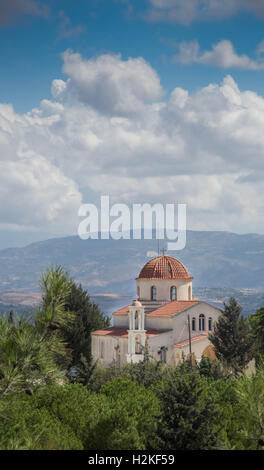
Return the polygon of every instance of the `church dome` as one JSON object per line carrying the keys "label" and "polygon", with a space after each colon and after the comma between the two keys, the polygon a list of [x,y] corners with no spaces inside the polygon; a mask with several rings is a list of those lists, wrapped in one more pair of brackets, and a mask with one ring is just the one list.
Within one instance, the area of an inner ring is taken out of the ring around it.
{"label": "church dome", "polygon": [[169,256],[163,255],[165,256],[159,256],[150,260],[145,264],[140,273],[138,279],[184,279],[192,279],[186,267],[180,261],[175,258]]}

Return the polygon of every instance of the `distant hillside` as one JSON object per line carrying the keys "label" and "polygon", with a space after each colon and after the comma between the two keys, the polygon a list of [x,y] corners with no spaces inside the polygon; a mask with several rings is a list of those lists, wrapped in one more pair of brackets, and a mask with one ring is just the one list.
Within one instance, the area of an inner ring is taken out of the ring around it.
{"label": "distant hillside", "polygon": [[[138,274],[142,266],[147,260],[147,252],[152,250],[157,251],[157,240],[81,240],[76,236],[61,238],[57,238],[35,243],[22,248],[11,248],[0,251],[0,291],[13,291],[34,292],[38,290],[38,284],[39,274],[51,264],[59,264],[65,266],[73,277],[87,287],[91,293],[125,293],[134,292],[134,284],[133,280]],[[168,254],[179,258],[188,268],[194,278],[194,287],[249,288],[263,289],[264,285],[264,236],[252,234],[241,235],[225,232],[215,232],[187,231],[187,248],[178,252],[169,252]]]}

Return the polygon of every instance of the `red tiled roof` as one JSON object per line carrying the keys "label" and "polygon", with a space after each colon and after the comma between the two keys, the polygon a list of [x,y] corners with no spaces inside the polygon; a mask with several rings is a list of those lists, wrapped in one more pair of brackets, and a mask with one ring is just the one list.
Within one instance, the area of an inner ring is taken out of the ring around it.
{"label": "red tiled roof", "polygon": [[[113,336],[124,337],[128,337],[128,329],[126,328],[113,327],[109,327],[109,328],[92,332],[92,335],[101,336]],[[147,330],[146,332],[146,336],[150,337],[158,335],[166,332],[170,330]]]}
{"label": "red tiled roof", "polygon": [[159,256],[152,259],[145,264],[140,273],[138,279],[142,278],[155,279],[192,279],[186,267],[180,261],[175,258],[167,256]]}
{"label": "red tiled roof", "polygon": [[[190,301],[172,301],[146,314],[146,316],[155,316],[170,317],[187,309],[196,304],[198,304],[198,300],[194,300]],[[114,312],[113,315],[127,315],[129,310],[129,306],[126,306]]]}
{"label": "red tiled roof", "polygon": [[129,310],[129,306],[126,306],[114,312],[113,315],[127,315]]}
{"label": "red tiled roof", "polygon": [[170,317],[183,311],[199,303],[196,299],[191,301],[173,301],[155,310],[154,310],[147,314],[148,317],[158,316],[159,317]]}
{"label": "red tiled roof", "polygon": [[[194,336],[196,337],[191,338],[191,342],[193,342],[207,337],[209,335],[206,333],[204,333],[198,336]],[[174,345],[175,348],[178,347],[184,346],[189,344],[189,340],[185,340],[185,341],[178,343]]]}

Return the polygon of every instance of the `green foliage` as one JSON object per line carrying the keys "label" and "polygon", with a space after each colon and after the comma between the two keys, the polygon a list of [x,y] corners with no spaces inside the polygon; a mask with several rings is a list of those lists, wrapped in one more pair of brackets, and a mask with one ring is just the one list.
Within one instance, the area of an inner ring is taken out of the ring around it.
{"label": "green foliage", "polygon": [[46,384],[64,380],[63,374],[57,366],[55,359],[58,341],[53,338],[46,337],[44,333],[40,332],[30,323],[22,319],[20,319],[17,325],[13,322],[9,322],[6,318],[0,318],[0,399],[8,394],[13,394],[20,393],[24,391],[31,393],[38,387]]}
{"label": "green foliage", "polygon": [[44,407],[48,409],[51,415],[57,419],[64,425],[70,428],[74,434],[82,443],[84,449],[96,449],[95,445],[99,445],[99,440],[100,436],[96,434],[95,429],[109,413],[109,404],[107,399],[96,394],[92,393],[80,384],[68,384],[62,387],[56,386],[41,389],[33,398],[33,403],[39,408]]}
{"label": "green foliage", "polygon": [[121,371],[122,377],[129,379],[137,383],[146,387],[150,387],[153,384],[157,382],[162,378],[163,370],[163,365],[159,362],[155,363],[145,362],[143,361],[138,363],[126,365]]}
{"label": "green foliage", "polygon": [[64,330],[64,336],[69,348],[72,350],[72,358],[71,367],[82,366],[82,357],[86,359],[87,363],[91,364],[91,332],[98,329],[102,329],[108,327],[110,324],[110,319],[102,314],[98,306],[90,300],[90,297],[87,292],[83,289],[81,285],[77,286],[75,283],[71,283],[70,293],[65,304],[65,310],[68,312],[72,312],[73,316],[73,320],[70,327]]}
{"label": "green foliage", "polygon": [[132,450],[134,449],[143,450],[149,447],[153,441],[157,426],[157,422],[160,412],[159,400],[152,391],[129,380],[118,378],[109,382],[100,389],[100,396],[105,395],[109,400],[111,408],[111,416],[104,422],[104,426],[99,433],[101,445],[100,449],[121,449]]}
{"label": "green foliage", "polygon": [[197,372],[182,374],[176,369],[167,378],[162,380],[155,388],[156,393],[161,402],[162,412],[161,419],[157,435],[157,444],[159,449],[174,450],[205,450],[217,448],[220,432],[217,425],[218,412],[212,395],[207,397],[205,401],[204,396],[204,390],[206,382],[199,376]]}
{"label": "green foliage", "polygon": [[122,375],[122,370],[120,370],[113,366],[108,368],[104,367],[99,364],[97,364],[95,368],[93,370],[87,382],[87,387],[90,391],[99,392],[102,386],[109,382],[110,381],[114,378],[121,377]]}
{"label": "green foliage", "polygon": [[216,428],[219,432],[219,448],[224,449],[231,450],[235,448],[240,448],[240,446],[237,434],[237,423],[234,417],[234,407],[237,401],[236,392],[236,388],[237,378],[230,376],[225,376],[224,378],[213,380],[210,378],[205,382],[204,391],[204,401],[206,402],[208,398],[214,397],[215,406],[217,411]]}
{"label": "green foliage", "polygon": [[264,306],[256,311],[254,315],[250,315],[249,317],[249,321],[254,335],[255,340],[254,343],[254,356],[256,360],[257,364],[262,361],[261,360],[261,359],[264,355]]}
{"label": "green foliage", "polygon": [[223,368],[220,363],[208,357],[204,356],[202,356],[202,358],[197,367],[198,370],[200,375],[209,378],[213,380],[217,380],[226,377],[226,373],[224,372]]}
{"label": "green foliage", "polygon": [[235,443],[238,448],[237,443],[238,441],[241,448],[249,450],[257,450],[264,449],[264,369],[262,367],[251,377],[244,375],[237,381],[236,392],[236,402],[234,408],[234,419],[236,420],[238,428]]}
{"label": "green foliage", "polygon": [[[108,368],[92,363],[91,350],[91,331],[109,326],[109,321],[91,300],[87,292],[73,282],[61,267],[52,267],[41,278],[43,293],[42,307],[33,324],[21,318],[16,320],[13,314],[0,319],[0,449],[17,450],[76,449],[99,450],[196,450],[219,449],[261,449],[264,443],[264,332],[264,310],[260,309],[249,321],[241,316],[241,309],[234,299],[230,300],[210,337],[220,363],[203,356],[199,363],[183,360],[179,366],[165,366],[160,362],[152,362],[147,343],[143,361],[136,364],[129,364],[121,369],[114,367]],[[258,369],[255,375],[247,377],[240,374],[253,355],[253,339],[257,344]]]}
{"label": "green foliage", "polygon": [[241,316],[242,309],[234,298],[231,298],[229,304],[230,305],[224,304],[224,310],[215,326],[213,333],[209,335],[209,339],[214,346],[217,358],[230,370],[237,374],[241,373],[253,356],[253,351],[254,337],[253,332],[250,326],[250,322],[245,318]]}
{"label": "green foliage", "polygon": [[52,266],[51,268],[47,269],[45,273],[40,276],[40,285],[42,292],[42,302],[41,309],[35,314],[35,322],[36,328],[46,336],[57,340],[56,357],[56,364],[64,370],[69,369],[71,362],[71,358],[72,352],[68,346],[65,337],[65,333],[72,325],[74,318],[72,312],[66,311],[66,303],[71,291],[72,282],[65,271],[61,266]]}
{"label": "green foliage", "polygon": [[[18,395],[10,397],[6,397],[0,401],[0,450],[52,450],[83,449],[81,441],[75,435],[67,424],[61,422],[59,418],[51,414],[47,408],[40,408],[33,402],[32,397],[24,395]],[[48,389],[45,386],[44,390]]]}
{"label": "green foliage", "polygon": [[51,268],[47,269],[45,273],[40,275],[40,286],[42,293],[42,306],[41,310],[36,317],[38,323],[53,331],[69,324],[72,320],[72,315],[66,309],[66,303],[71,291],[72,281],[70,281],[68,275],[61,266],[52,266]]}
{"label": "green foliage", "polygon": [[32,396],[21,395],[2,399],[0,403],[0,449],[86,449],[90,450],[139,449],[145,449],[155,430],[159,406],[158,400],[152,392],[129,381],[116,379],[104,386],[99,394],[92,393],[80,384],[57,385],[42,387]]}
{"label": "green foliage", "polygon": [[[73,381],[87,382],[92,359],[91,354],[91,331],[109,326],[110,320],[102,314],[98,306],[90,300],[88,293],[83,289],[81,285],[77,286],[75,282],[70,279],[66,271],[60,266],[53,266],[41,275],[40,285],[43,294],[41,310],[36,314],[36,324],[37,328],[61,340],[61,349],[57,351],[57,363],[66,370]],[[73,368],[74,374],[71,373]]]}

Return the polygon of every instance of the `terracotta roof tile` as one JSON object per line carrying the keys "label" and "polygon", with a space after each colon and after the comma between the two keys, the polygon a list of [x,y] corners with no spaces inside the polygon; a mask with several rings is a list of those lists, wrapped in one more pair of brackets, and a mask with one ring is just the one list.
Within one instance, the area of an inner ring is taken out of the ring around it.
{"label": "terracotta roof tile", "polygon": [[129,306],[126,306],[114,312],[113,311],[113,315],[127,315],[129,310]]}
{"label": "terracotta roof tile", "polygon": [[[209,335],[206,333],[204,333],[198,336],[194,336],[196,337],[191,338],[191,342],[195,342],[196,341],[207,337]],[[184,341],[176,344],[174,346],[175,348],[184,346],[189,344],[189,340],[188,339]]]}
{"label": "terracotta roof tile", "polygon": [[186,267],[177,259],[172,257],[166,256],[159,256],[148,261],[142,269],[139,275],[138,279],[142,278],[155,279],[192,279]]}
{"label": "terracotta roof tile", "polygon": [[[101,336],[113,336],[124,337],[128,337],[128,329],[126,328],[113,327],[109,327],[109,328],[92,332],[92,335]],[[150,337],[165,333],[171,330],[147,330],[146,332],[146,336]]]}
{"label": "terracotta roof tile", "polygon": [[199,303],[196,299],[191,301],[173,301],[155,310],[154,310],[147,314],[148,317],[158,316],[161,317],[171,317]]}

